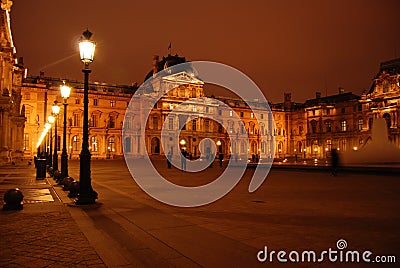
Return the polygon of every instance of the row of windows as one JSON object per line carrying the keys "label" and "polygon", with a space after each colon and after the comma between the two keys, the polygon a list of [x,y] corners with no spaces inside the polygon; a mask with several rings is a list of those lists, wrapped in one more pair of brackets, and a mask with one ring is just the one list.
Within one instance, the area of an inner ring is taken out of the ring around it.
{"label": "row of windows", "polygon": [[[78,127],[82,126],[81,125],[81,121],[82,117],[80,113],[74,113],[72,118],[69,118],[69,126]],[[100,127],[99,121],[100,115],[98,114],[92,114],[89,120],[89,126],[92,127]],[[115,115],[111,115],[108,117],[108,121],[106,121],[106,124],[107,128],[116,128],[116,117]]]}
{"label": "row of windows", "polygon": [[[350,130],[348,128],[348,124],[346,120],[341,120],[340,123],[340,131],[344,131],[343,132]],[[333,121],[329,120],[325,121],[326,132],[331,132],[333,131],[332,127]],[[310,122],[311,124],[311,132],[313,133],[317,133],[317,121],[314,120]],[[357,123],[357,127],[358,131],[362,131],[364,126],[364,120],[362,119],[358,119]],[[374,119],[370,118],[368,124],[369,129],[371,129],[373,120]],[[339,129],[336,129],[336,131],[339,131]]]}
{"label": "row of windows", "polygon": [[[231,117],[233,116],[233,112],[231,109],[229,112],[229,116]],[[241,118],[245,117],[244,116],[244,112],[241,112],[239,113]],[[222,110],[218,110],[218,115],[221,116],[222,116]],[[254,114],[252,111],[250,114],[250,118],[254,118]],[[264,114],[260,114],[260,119],[264,119]]]}
{"label": "row of windows", "polygon": [[[91,152],[98,152],[99,150],[99,146],[98,137],[96,136],[92,136],[89,140],[89,148]],[[71,149],[74,151],[79,151],[81,148],[81,144],[80,139],[76,134],[72,139],[72,144]],[[112,136],[107,139],[107,152],[115,152],[115,137]]]}
{"label": "row of windows", "polygon": [[[188,124],[184,124],[185,121],[186,123],[186,116],[180,116],[179,124],[179,128],[183,130],[186,130]],[[206,119],[205,121],[204,119],[204,131],[206,132],[210,132],[210,120]],[[248,129],[246,130],[251,134],[258,134],[255,132],[257,132],[255,128],[256,125],[253,123],[254,124],[250,124]],[[191,130],[193,131],[197,131],[197,123],[198,123],[197,119],[193,119],[192,121],[191,119]],[[168,125],[168,129],[170,130],[174,130],[174,118],[169,118]],[[235,131],[233,122],[228,122],[228,129],[229,133],[234,133]],[[159,125],[158,124],[158,117],[153,117],[153,129],[158,129]],[[221,133],[223,132],[223,128],[219,123],[218,125],[218,132]],[[243,125],[241,125],[241,129],[240,132],[241,134],[245,134],[245,129]],[[264,131],[264,126],[261,126],[260,129],[262,135],[264,135],[265,129]],[[125,124],[126,124],[126,128],[129,128],[130,126],[129,120],[127,120]]]}
{"label": "row of windows", "polygon": [[[353,106],[353,112],[360,111],[362,111],[362,104],[358,104]],[[320,115],[318,112],[321,112],[322,114],[322,110],[311,110],[309,114],[313,116]],[[333,110],[332,108],[328,108],[325,110],[325,114],[327,115],[331,115]],[[340,114],[345,114],[346,112],[346,107],[344,107],[340,108]],[[349,108],[348,106],[347,109]]]}
{"label": "row of windows", "polygon": [[[110,107],[116,107],[116,100],[110,100]],[[97,99],[93,99],[93,106],[98,106],[99,100]],[[75,104],[79,104],[81,103],[81,99],[77,98],[75,98]]]}

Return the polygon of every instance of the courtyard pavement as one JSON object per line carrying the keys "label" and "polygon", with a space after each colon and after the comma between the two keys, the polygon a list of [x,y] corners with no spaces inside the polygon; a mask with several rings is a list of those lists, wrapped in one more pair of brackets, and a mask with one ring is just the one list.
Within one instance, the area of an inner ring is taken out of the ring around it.
{"label": "courtyard pavement", "polygon": [[[211,204],[195,208],[182,208],[169,206],[152,199],[141,190],[131,177],[123,160],[92,160],[92,173],[93,187],[100,194],[97,205],[81,207],[72,206],[72,200],[49,178],[45,181],[35,181],[33,167],[22,163],[15,166],[0,167],[0,192],[12,187],[20,187],[27,201],[22,211],[0,211],[1,240],[0,245],[0,267],[197,267],[398,267],[400,255],[400,233],[399,228],[400,212],[400,182],[397,175],[350,172],[342,173],[335,177],[331,176],[328,170],[284,170],[273,167],[264,184],[255,192],[250,194],[247,190],[254,169],[248,169],[239,184],[225,197]],[[260,263],[256,254],[267,246],[268,252],[313,250],[319,252],[330,248],[337,250],[337,240],[346,240],[348,250],[371,251],[374,256],[395,256],[397,263],[365,263],[319,262],[279,263],[277,259]],[[164,160],[153,160],[161,174],[174,183],[187,186],[204,185],[219,176],[224,169],[216,165],[204,172],[196,173],[186,173],[173,168],[168,170]],[[70,161],[70,175],[78,179],[79,161]]]}

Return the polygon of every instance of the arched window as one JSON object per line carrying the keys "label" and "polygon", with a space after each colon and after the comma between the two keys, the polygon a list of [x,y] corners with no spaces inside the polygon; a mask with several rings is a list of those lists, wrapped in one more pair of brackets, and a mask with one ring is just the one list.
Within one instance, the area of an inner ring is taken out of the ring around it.
{"label": "arched window", "polygon": [[281,153],[283,150],[283,142],[279,142],[278,145],[278,153]]}
{"label": "arched window", "polygon": [[297,143],[297,148],[298,152],[302,152],[302,143],[303,142],[299,141]]}
{"label": "arched window", "polygon": [[311,133],[316,133],[316,131],[317,121],[313,120],[310,122],[311,126]]}

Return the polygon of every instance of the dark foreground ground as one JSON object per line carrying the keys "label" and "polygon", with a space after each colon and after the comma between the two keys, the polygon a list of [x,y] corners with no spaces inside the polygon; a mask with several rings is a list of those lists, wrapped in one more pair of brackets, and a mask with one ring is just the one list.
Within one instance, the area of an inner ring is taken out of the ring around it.
{"label": "dark foreground ground", "polygon": [[[253,169],[249,169],[236,187],[225,197],[211,204],[195,208],[182,208],[165,205],[151,198],[140,189],[131,177],[124,162],[120,160],[99,160],[92,162],[93,187],[99,194],[99,205],[82,208],[64,206],[71,216],[74,224],[87,240],[76,244],[88,243],[90,253],[98,253],[99,261],[95,254],[91,255],[94,262],[112,267],[160,267],[167,266],[190,267],[200,266],[207,267],[251,267],[255,266],[278,267],[398,267],[400,260],[400,202],[399,177],[391,175],[373,175],[354,173],[344,173],[334,177],[325,171],[296,171],[272,169],[266,181],[255,193],[248,193],[248,187]],[[324,262],[279,263],[275,255],[272,265],[269,261],[260,264],[257,260],[257,253],[267,245],[269,252],[273,250],[297,251],[312,250],[319,253],[330,248],[337,250],[336,242],[341,239],[347,240],[347,248],[343,250],[372,251],[370,259],[374,260],[375,256],[396,256],[396,264],[359,263],[329,262],[327,256]],[[221,168],[215,165],[212,169],[199,174],[185,173],[176,169],[167,169],[164,161],[154,160],[155,164],[164,175],[177,184],[194,186],[205,184],[222,172]],[[55,191],[61,199],[61,203],[67,204],[72,202],[60,188],[54,186]],[[70,161],[70,176],[78,178],[78,161]],[[38,204],[25,204],[24,212],[34,209]],[[5,219],[4,211],[0,216],[1,220]],[[67,237],[65,243],[71,243]]]}

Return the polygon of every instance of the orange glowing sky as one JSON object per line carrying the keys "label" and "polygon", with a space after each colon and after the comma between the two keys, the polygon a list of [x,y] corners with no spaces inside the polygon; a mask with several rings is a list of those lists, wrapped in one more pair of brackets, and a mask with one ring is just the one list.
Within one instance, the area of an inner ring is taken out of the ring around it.
{"label": "orange glowing sky", "polygon": [[77,41],[87,26],[94,34],[94,38],[98,44],[95,61],[91,66],[92,71],[91,80],[121,84],[130,84],[136,81],[140,84],[151,67],[153,54],[166,55],[169,43],[172,42],[172,53],[184,56],[189,60],[207,60],[225,63],[241,70],[256,82],[269,100],[275,102],[282,101],[284,92],[291,92],[295,102],[315,97],[315,91],[336,95],[338,86],[357,94],[370,88],[371,80],[378,71],[380,62],[400,57],[400,1],[394,0],[351,0],[324,1],[319,0],[289,1],[285,0],[233,1],[204,0],[200,1],[115,1],[93,0],[82,1],[74,0],[20,0],[14,2],[11,12],[11,25],[18,56],[22,55],[31,75],[38,75],[41,70],[48,76],[82,80],[81,65],[77,51]]}

